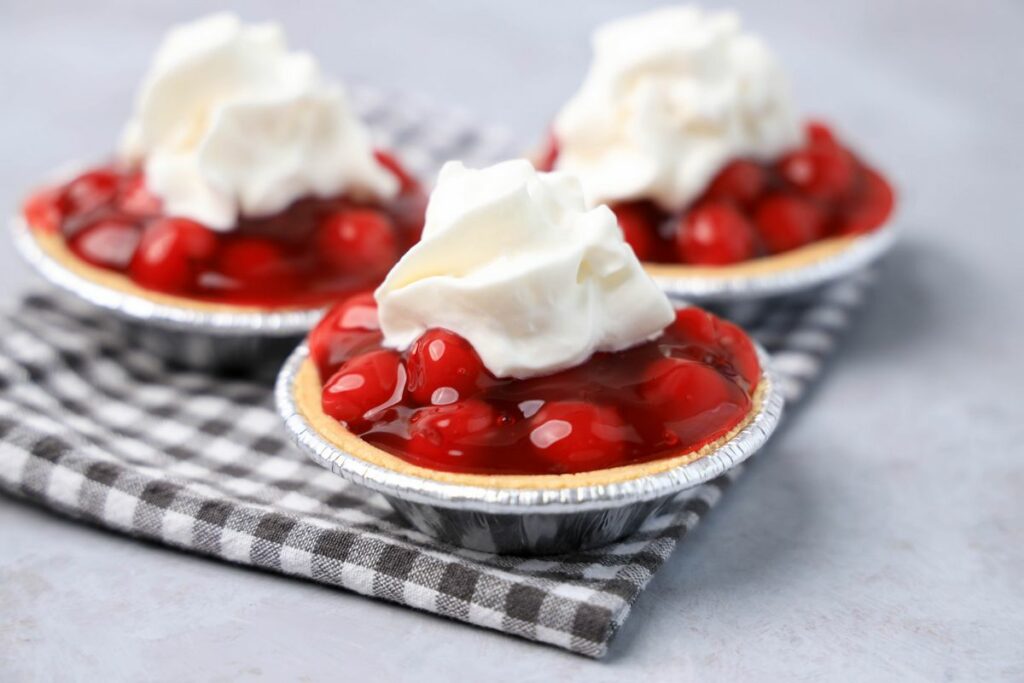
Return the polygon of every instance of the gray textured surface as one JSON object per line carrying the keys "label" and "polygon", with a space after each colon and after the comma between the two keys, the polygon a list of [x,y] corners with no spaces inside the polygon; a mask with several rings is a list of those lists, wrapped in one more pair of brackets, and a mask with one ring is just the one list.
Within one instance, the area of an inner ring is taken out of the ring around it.
{"label": "gray textured surface", "polygon": [[[908,679],[937,680],[1024,680],[1024,426],[1018,393],[1024,384],[1024,363],[1015,358],[1024,330],[1019,294],[1024,290],[1021,169],[1024,6],[1010,2],[846,2],[749,3],[748,22],[770,38],[790,67],[805,108],[842,122],[842,129],[900,181],[907,238],[887,264],[879,289],[812,402],[673,558],[642,597],[607,661],[597,662],[341,592],[210,562],[73,524],[18,502],[0,498],[0,678],[18,680],[438,679],[455,670],[468,680],[622,680],[642,673],[646,680]],[[587,26],[626,10],[623,2],[485,4],[462,0],[448,3],[245,3],[245,16],[282,18],[297,45],[308,46],[341,76],[427,93],[530,136],[577,83],[585,63]],[[40,175],[69,158],[97,158],[111,147],[143,64],[166,22],[199,14],[206,2],[0,2],[0,205],[7,207]],[[33,281],[8,247],[0,249],[0,291],[5,305]]]}

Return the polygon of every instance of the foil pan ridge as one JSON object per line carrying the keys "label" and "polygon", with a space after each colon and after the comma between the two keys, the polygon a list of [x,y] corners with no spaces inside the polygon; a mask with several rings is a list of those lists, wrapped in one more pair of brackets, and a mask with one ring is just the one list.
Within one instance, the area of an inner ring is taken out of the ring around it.
{"label": "foil pan ridge", "polygon": [[662,472],[611,484],[556,488],[499,488],[447,483],[396,472],[357,458],[325,440],[298,410],[294,397],[294,384],[299,368],[308,356],[308,347],[304,343],[294,350],[279,373],[275,388],[275,401],[287,432],[302,451],[319,464],[351,482],[382,494],[396,511],[420,531],[448,543],[486,552],[540,554],[568,552],[604,545],[628,535],[661,510],[742,463],[765,444],[779,422],[784,406],[781,388],[765,350],[757,348],[766,390],[755,416],[744,428],[714,451],[690,463]]}

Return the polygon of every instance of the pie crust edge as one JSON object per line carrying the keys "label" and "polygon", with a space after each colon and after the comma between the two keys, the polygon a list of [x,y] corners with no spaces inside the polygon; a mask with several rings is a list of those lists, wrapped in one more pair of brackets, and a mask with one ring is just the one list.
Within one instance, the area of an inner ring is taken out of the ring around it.
{"label": "pie crust edge", "polygon": [[402,474],[441,483],[500,489],[563,489],[579,487],[611,485],[665,472],[674,468],[689,464],[708,455],[732,439],[753,421],[760,411],[770,380],[763,376],[754,392],[750,410],[743,420],[725,435],[695,450],[681,453],[647,462],[573,474],[507,475],[468,474],[435,470],[415,465],[370,444],[346,429],[340,423],[323,412],[321,402],[322,387],[317,370],[310,358],[306,357],[302,362],[295,376],[291,390],[297,413],[312,427],[317,434],[336,448],[353,457],[379,467]]}

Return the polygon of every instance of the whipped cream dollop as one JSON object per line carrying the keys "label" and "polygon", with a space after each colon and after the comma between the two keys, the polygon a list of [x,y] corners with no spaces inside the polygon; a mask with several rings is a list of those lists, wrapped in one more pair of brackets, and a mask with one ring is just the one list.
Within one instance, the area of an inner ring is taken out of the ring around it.
{"label": "whipped cream dollop", "polygon": [[329,196],[344,192],[367,198],[386,198],[397,192],[397,181],[375,159],[368,131],[354,113],[340,84],[325,79],[311,55],[288,50],[281,28],[273,24],[243,25],[235,15],[220,13],[171,29],[160,46],[138,94],[134,113],[123,134],[121,155],[126,161],[144,164],[148,189],[163,199],[166,213],[192,218],[218,231],[232,230],[241,215],[257,217],[277,213],[304,195]]}
{"label": "whipped cream dollop", "polygon": [[422,239],[394,267],[376,292],[381,327],[387,346],[404,350],[428,328],[447,328],[471,342],[487,369],[498,377],[524,378],[543,375],[583,363],[596,351],[618,351],[657,337],[674,318],[673,306],[643,269],[620,231],[614,214],[605,206],[587,210],[579,181],[568,173],[538,173],[527,160],[510,160],[482,170],[468,169],[456,161],[443,166],[428,205]]}
{"label": "whipped cream dollop", "polygon": [[591,204],[642,198],[652,199],[666,210],[679,211],[700,194],[723,166],[735,157],[772,158],[800,143],[801,131],[787,82],[773,54],[758,37],[742,32],[738,16],[731,12],[705,12],[694,6],[667,7],[603,25],[593,34],[593,62],[581,88],[558,114],[553,125],[560,152],[555,168],[578,174]]}

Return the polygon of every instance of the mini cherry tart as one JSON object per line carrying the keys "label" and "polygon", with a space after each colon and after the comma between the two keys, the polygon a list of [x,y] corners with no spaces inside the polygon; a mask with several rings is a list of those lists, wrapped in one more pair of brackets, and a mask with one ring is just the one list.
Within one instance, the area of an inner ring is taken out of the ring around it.
{"label": "mini cherry tart", "polygon": [[[894,193],[887,180],[840,143],[828,127],[815,121],[806,125],[804,145],[769,163],[737,158],[722,169],[701,196],[680,213],[668,213],[646,199],[612,205],[627,241],[642,261],[701,266],[726,266],[794,250],[827,238],[859,235],[876,230],[888,220],[894,205]],[[541,170],[554,169],[558,158],[558,142],[551,134],[538,160]]]}
{"label": "mini cherry tart", "polygon": [[301,199],[274,216],[242,219],[232,232],[215,232],[190,219],[165,215],[159,199],[148,191],[141,171],[114,165],[88,170],[63,185],[42,189],[27,200],[22,210],[27,222],[35,231],[62,236],[72,254],[89,265],[123,274],[139,287],[156,292],[221,304],[274,308],[319,306],[378,284],[400,255],[418,240],[422,227],[426,198],[418,183],[390,156],[378,152],[377,159],[399,180],[400,193],[385,203],[368,203],[345,196]]}
{"label": "mini cherry tart", "polygon": [[325,414],[368,443],[420,467],[458,473],[534,475],[585,472],[639,463],[691,452],[724,437],[743,423],[754,408],[753,396],[762,372],[754,345],[739,328],[698,308],[684,308],[658,339],[620,352],[596,354],[579,366],[549,375],[525,379],[494,378],[486,369],[470,343],[449,330],[429,329],[403,353],[383,347],[373,297],[362,293],[335,306],[310,334],[307,346],[322,383],[321,405]]}

